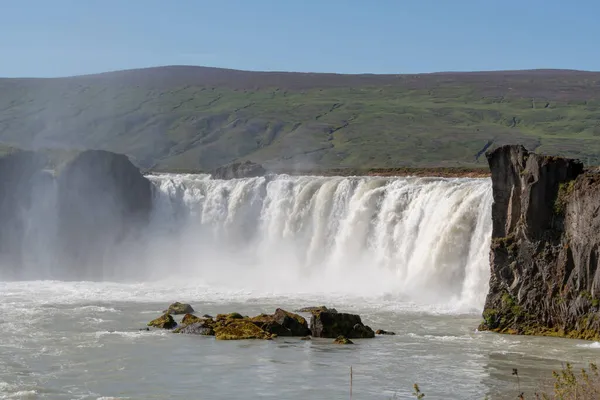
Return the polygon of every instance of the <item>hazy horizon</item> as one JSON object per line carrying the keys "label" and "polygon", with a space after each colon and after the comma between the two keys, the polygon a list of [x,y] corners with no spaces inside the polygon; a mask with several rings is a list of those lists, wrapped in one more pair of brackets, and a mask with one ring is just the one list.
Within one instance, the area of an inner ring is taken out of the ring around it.
{"label": "hazy horizon", "polygon": [[383,73],[361,72],[350,73],[346,72],[324,71],[279,70],[268,70],[248,69],[232,68],[215,66],[197,65],[173,64],[160,65],[141,67],[136,67],[121,69],[116,69],[96,72],[66,75],[61,75],[48,77],[44,76],[4,76],[0,75],[0,79],[55,79],[91,76],[123,72],[132,71],[140,71],[165,68],[187,68],[214,69],[231,71],[265,73],[306,74],[345,75],[351,76],[354,75],[374,75],[383,76],[387,75],[391,76],[400,75],[421,75],[454,74],[505,73],[532,72],[564,72],[587,73],[600,73],[600,69],[596,70],[554,68],[505,69],[473,70],[445,70],[425,72],[401,73]]}

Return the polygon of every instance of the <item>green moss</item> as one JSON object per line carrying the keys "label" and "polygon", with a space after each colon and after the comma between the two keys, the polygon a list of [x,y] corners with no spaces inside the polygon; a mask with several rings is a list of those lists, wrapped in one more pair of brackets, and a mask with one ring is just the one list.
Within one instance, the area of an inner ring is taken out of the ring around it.
{"label": "green moss", "polygon": [[554,205],[554,210],[555,214],[560,215],[564,215],[566,209],[566,205],[569,197],[573,192],[575,180],[570,181],[559,184],[559,188],[557,194]]}
{"label": "green moss", "polygon": [[171,329],[176,328],[177,324],[169,313],[166,313],[162,315],[162,316],[151,321],[146,325],[150,326],[165,329]]}
{"label": "green moss", "polygon": [[343,336],[339,336],[334,340],[334,344],[341,344],[343,345],[354,344],[351,340]]}
{"label": "green moss", "polygon": [[234,313],[224,314],[218,314],[216,317],[217,320],[237,319],[243,319],[244,317],[240,314],[236,312],[232,312]]}
{"label": "green moss", "polygon": [[231,319],[226,323],[215,326],[214,330],[216,339],[221,340],[234,340],[257,339],[270,339],[276,336],[266,332],[248,319]]}
{"label": "green moss", "polygon": [[486,327],[483,329],[491,329],[495,328],[497,322],[498,310],[494,309],[485,309],[483,313],[484,322]]}

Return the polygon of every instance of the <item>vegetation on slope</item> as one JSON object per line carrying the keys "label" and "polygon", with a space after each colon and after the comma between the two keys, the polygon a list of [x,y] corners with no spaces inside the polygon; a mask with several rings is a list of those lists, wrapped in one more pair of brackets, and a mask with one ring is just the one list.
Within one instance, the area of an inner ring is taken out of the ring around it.
{"label": "vegetation on slope", "polygon": [[476,157],[486,148],[508,143],[519,143],[535,151],[579,158],[590,164],[600,164],[600,73],[569,71],[533,71],[407,75],[350,75],[248,72],[198,67],[163,67],[57,79],[0,79],[0,143],[27,148],[99,148],[128,154],[140,167],[173,170],[207,170],[234,160],[254,160],[274,169],[296,169],[420,167],[485,167],[485,161]]}

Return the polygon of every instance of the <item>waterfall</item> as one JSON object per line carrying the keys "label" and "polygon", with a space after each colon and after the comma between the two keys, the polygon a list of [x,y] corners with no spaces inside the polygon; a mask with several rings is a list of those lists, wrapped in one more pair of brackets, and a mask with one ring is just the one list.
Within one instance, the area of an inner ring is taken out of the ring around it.
{"label": "waterfall", "polygon": [[283,175],[233,180],[213,180],[207,175],[160,174],[148,176],[156,187],[154,215],[149,230],[152,234],[153,251],[149,257],[156,266],[153,273],[202,280],[206,283],[242,289],[250,288],[271,293],[301,292],[340,293],[359,296],[392,294],[411,301],[449,303],[481,308],[488,290],[492,192],[490,179],[390,177],[299,177]]}

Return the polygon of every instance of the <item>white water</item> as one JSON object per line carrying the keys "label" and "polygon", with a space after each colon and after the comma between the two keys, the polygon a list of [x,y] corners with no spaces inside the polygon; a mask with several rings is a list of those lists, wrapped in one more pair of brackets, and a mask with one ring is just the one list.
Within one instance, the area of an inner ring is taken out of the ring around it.
{"label": "white water", "polygon": [[373,297],[390,296],[423,304],[444,304],[448,307],[480,311],[487,293],[489,274],[489,248],[491,232],[491,183],[486,179],[344,177],[293,177],[285,175],[224,181],[211,179],[205,175],[166,175],[149,176],[158,189],[154,216],[150,230],[159,249],[152,258],[154,277],[169,271],[170,276],[201,281],[208,285],[275,295],[286,294],[322,294]]}
{"label": "white water", "polygon": [[[156,188],[154,213],[142,238],[111,250],[110,264],[100,265],[102,281],[61,281],[48,279],[61,268],[60,257],[53,258],[53,206],[48,202],[30,215],[31,228],[24,244],[28,280],[0,283],[0,399],[196,398],[203,392],[216,399],[277,398],[296,400],[307,398],[348,399],[348,366],[354,367],[354,397],[364,399],[412,399],[412,384],[418,382],[430,399],[513,399],[522,390],[531,395],[564,360],[580,364],[594,359],[600,344],[549,338],[507,336],[475,331],[488,287],[490,231],[491,185],[488,179],[292,177],[287,176],[223,181],[192,175],[151,175]],[[278,338],[272,341],[218,341],[212,338],[173,334],[163,330],[138,331],[174,300],[190,302],[199,314],[238,311],[245,315],[323,304],[359,314],[370,327],[396,331],[397,335],[356,341],[356,346],[334,346],[329,339]],[[511,374],[513,367],[519,369],[519,384]]]}

